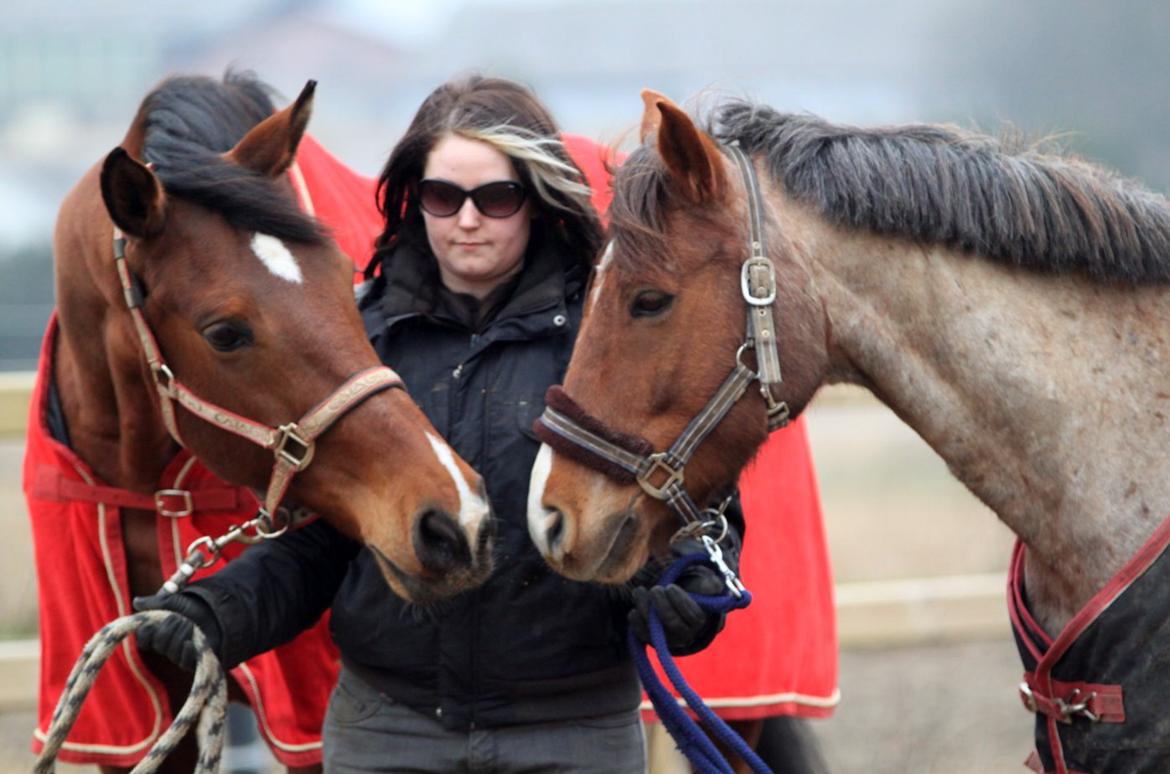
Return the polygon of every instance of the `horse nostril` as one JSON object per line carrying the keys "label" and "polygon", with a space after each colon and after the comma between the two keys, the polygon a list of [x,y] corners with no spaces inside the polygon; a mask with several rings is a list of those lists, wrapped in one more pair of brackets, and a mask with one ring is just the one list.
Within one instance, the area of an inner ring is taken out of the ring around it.
{"label": "horse nostril", "polygon": [[558,555],[561,541],[564,536],[564,519],[563,515],[560,511],[554,510],[549,512],[546,523],[545,532],[546,544],[550,555]]}
{"label": "horse nostril", "polygon": [[414,548],[420,562],[429,571],[439,573],[470,565],[471,561],[471,551],[466,537],[450,514],[437,510],[427,510],[416,519],[413,538]]}

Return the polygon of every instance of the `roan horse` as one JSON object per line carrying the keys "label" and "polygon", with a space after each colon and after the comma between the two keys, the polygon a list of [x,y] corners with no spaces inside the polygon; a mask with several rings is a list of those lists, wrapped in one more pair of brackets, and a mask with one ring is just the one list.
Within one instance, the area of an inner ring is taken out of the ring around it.
{"label": "roan horse", "polygon": [[[738,147],[758,170],[764,231],[775,276],[774,317],[782,379],[768,389],[796,415],[825,382],[864,385],[926,440],[964,483],[1018,535],[1010,609],[1027,671],[1021,697],[1037,718],[1037,771],[1169,771],[1170,730],[1163,719],[1168,635],[1160,558],[1170,535],[1170,477],[1165,476],[1165,450],[1170,442],[1170,208],[1164,199],[1097,167],[945,127],[923,126],[862,130],[738,101],[721,106],[705,132],[669,100],[646,91],[642,144],[615,174],[611,245],[599,266],[562,395],[577,420],[621,447],[666,450],[746,353],[745,337],[750,182],[733,161]],[[575,579],[622,583],[679,528],[674,516],[630,477],[614,479],[612,466],[555,441],[537,457],[529,513],[530,533],[554,569]],[[699,505],[738,474],[765,436],[768,401],[754,388],[734,405],[685,467],[685,488]]]}
{"label": "roan horse", "polygon": [[[58,312],[49,335],[31,433],[51,435],[49,455],[71,460],[53,497],[29,487],[37,548],[45,655],[60,648],[49,635],[65,626],[89,627],[83,639],[105,621],[78,623],[75,605],[129,614],[129,595],[153,594],[163,581],[159,552],[172,552],[171,523],[220,534],[236,514],[225,504],[199,506],[202,493],[173,490],[177,465],[188,476],[195,459],[211,473],[190,476],[249,488],[264,502],[273,470],[293,478],[284,503],[319,514],[379,556],[388,588],[408,599],[435,599],[477,585],[490,570],[489,517],[480,477],[452,453],[369,346],[353,300],[353,267],[323,226],[301,212],[288,174],[311,112],[312,81],[291,106],[275,113],[265,86],[248,76],[229,74],[222,82],[196,77],[169,78],[145,98],[122,144],[84,176],[61,206],[55,237]],[[261,682],[292,663],[287,695],[269,695],[286,716],[296,716],[298,681],[328,680],[336,672],[320,632],[315,643],[246,675]],[[121,702],[160,703],[140,667],[142,659],[165,683],[173,707],[191,678],[124,644],[126,666],[150,694],[121,694]],[[149,747],[152,737],[126,750],[85,742],[65,749],[67,759],[125,766]],[[74,496],[91,501],[87,520],[37,519],[38,506]],[[107,706],[126,726],[146,706]],[[313,744],[290,748],[294,765],[311,761]],[[117,231],[125,234],[123,283],[115,261]],[[192,770],[192,759],[177,755],[167,762],[171,771]],[[101,518],[97,536],[75,531]],[[80,577],[95,561],[99,578]]]}

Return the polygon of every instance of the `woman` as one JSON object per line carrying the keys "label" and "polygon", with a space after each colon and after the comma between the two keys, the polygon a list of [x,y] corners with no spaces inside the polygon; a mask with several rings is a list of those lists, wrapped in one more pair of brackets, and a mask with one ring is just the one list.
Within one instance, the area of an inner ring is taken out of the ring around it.
{"label": "woman", "polygon": [[[208,633],[226,664],[286,640],[332,608],[331,631],[342,655],[342,672],[324,724],[326,770],[644,771],[639,683],[624,646],[628,615],[641,632],[648,604],[658,608],[674,650],[689,653],[706,645],[722,625],[722,617],[708,616],[679,588],[628,591],[577,583],[551,573],[528,538],[525,514],[528,478],[539,445],[530,429],[549,385],[561,382],[579,323],[590,261],[601,247],[601,229],[581,173],[566,153],[550,114],[526,88],[509,81],[475,76],[443,85],[427,98],[381,172],[378,192],[386,225],[358,299],[374,348],[404,379],[411,394],[456,451],[483,475],[496,518],[495,572],[481,588],[426,609],[408,605],[389,593],[374,557],[320,522],[250,551],[223,571],[172,597],[140,600],[139,608],[162,607],[184,613]],[[191,666],[188,625],[174,620],[139,635],[140,644]],[[723,581],[713,569],[696,567],[679,582],[687,590],[718,594]]]}

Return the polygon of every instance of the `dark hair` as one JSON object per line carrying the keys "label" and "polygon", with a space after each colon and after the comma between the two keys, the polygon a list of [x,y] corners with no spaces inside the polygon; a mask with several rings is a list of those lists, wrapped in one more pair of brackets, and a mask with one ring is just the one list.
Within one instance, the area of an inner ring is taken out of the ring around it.
{"label": "dark hair", "polygon": [[590,204],[584,175],[564,149],[554,118],[529,89],[513,81],[474,75],[445,83],[433,91],[422,103],[404,136],[393,149],[378,179],[377,198],[386,226],[376,242],[376,253],[365,271],[368,279],[399,244],[426,245],[425,227],[415,194],[430,152],[441,138],[451,133],[487,142],[508,156],[540,217],[534,220],[530,241],[548,242],[569,261],[587,267],[602,245],[602,229],[597,215]]}

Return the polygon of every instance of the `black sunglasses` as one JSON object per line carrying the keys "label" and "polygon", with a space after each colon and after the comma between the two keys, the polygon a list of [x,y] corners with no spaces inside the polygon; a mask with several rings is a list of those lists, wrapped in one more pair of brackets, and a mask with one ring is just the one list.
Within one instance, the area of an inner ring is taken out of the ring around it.
{"label": "black sunglasses", "polygon": [[445,180],[431,179],[422,179],[419,184],[419,205],[427,213],[436,217],[449,217],[455,215],[462,207],[468,196],[482,215],[492,218],[506,218],[516,213],[522,207],[526,197],[526,189],[520,183],[513,181],[497,181],[484,184],[469,191]]}

